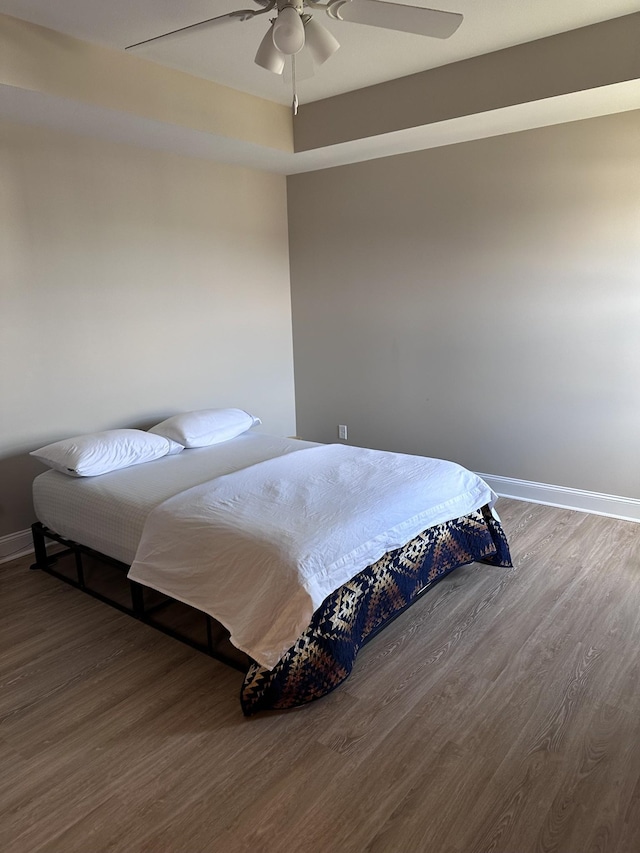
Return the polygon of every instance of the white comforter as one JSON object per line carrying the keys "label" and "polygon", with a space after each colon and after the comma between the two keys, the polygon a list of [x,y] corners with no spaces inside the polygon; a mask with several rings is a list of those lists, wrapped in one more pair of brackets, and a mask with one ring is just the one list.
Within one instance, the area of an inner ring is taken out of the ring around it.
{"label": "white comforter", "polygon": [[259,463],[195,487],[165,501],[149,514],[129,577],[212,615],[229,629],[233,643],[265,667],[272,668],[308,626],[314,612],[327,596],[389,550],[402,546],[429,526],[457,518],[496,500],[493,492],[480,477],[452,462],[338,445],[311,447]]}

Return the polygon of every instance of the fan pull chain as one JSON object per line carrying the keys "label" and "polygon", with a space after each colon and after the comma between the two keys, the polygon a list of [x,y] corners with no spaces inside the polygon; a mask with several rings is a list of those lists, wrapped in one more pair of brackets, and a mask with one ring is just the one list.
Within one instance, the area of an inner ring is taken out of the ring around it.
{"label": "fan pull chain", "polygon": [[292,60],[292,93],[293,97],[292,104],[293,115],[297,117],[299,104],[296,88],[296,57],[294,53],[291,58]]}

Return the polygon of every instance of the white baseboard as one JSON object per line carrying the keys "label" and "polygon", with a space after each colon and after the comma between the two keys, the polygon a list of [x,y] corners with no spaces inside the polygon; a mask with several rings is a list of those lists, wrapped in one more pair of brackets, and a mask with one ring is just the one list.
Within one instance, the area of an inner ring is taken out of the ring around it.
{"label": "white baseboard", "polygon": [[640,522],[640,499],[628,498],[571,488],[484,474],[479,474],[499,496],[535,503],[606,516],[629,521]]}
{"label": "white baseboard", "polygon": [[[0,537],[0,565],[23,556],[33,555],[34,551],[31,530],[29,529]],[[46,541],[46,548],[48,553],[64,550],[64,546],[54,541]]]}
{"label": "white baseboard", "polygon": [[33,547],[31,531],[28,529],[0,537],[0,564],[34,552]]}

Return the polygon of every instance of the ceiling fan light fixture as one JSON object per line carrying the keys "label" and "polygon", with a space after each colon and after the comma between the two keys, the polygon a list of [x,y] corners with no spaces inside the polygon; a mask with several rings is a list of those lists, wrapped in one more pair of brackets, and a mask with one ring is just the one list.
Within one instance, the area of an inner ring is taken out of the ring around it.
{"label": "ceiling fan light fixture", "polygon": [[275,45],[273,37],[273,31],[274,25],[272,24],[259,45],[254,61],[259,66],[278,75],[282,74],[285,66],[285,58]]}
{"label": "ceiling fan light fixture", "polygon": [[279,10],[277,18],[273,26],[272,33],[273,42],[276,48],[282,53],[286,55],[294,55],[301,51],[305,44],[305,30],[299,11],[292,5],[286,5]]}
{"label": "ceiling fan light fixture", "polygon": [[315,62],[320,65],[327,61],[339,48],[340,44],[329,30],[313,18],[310,17],[304,22],[306,43]]}

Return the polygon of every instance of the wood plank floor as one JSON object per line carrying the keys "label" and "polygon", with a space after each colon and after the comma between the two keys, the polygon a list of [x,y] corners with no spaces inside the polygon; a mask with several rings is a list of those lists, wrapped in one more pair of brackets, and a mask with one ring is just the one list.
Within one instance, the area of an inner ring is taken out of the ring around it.
{"label": "wood plank floor", "polygon": [[241,675],[43,574],[29,571],[27,558],[0,567],[0,850],[4,853],[178,852],[395,853],[638,853],[640,849],[640,525],[520,502],[501,500],[498,506],[512,547],[515,569],[473,565],[455,571],[361,652],[353,676],[333,694],[305,709],[244,720],[238,703]]}

